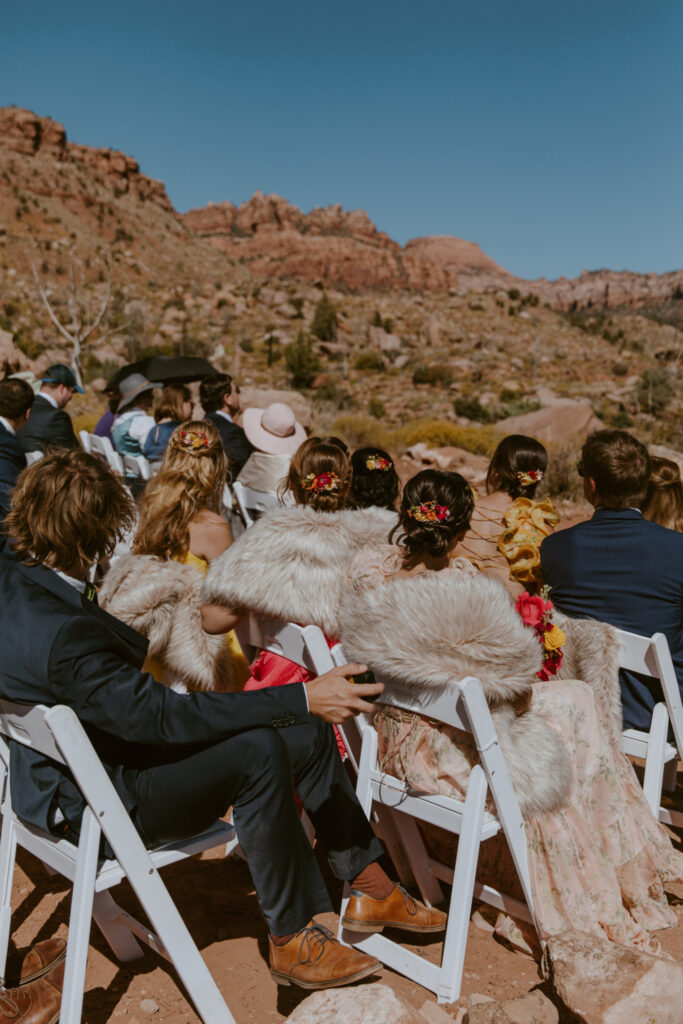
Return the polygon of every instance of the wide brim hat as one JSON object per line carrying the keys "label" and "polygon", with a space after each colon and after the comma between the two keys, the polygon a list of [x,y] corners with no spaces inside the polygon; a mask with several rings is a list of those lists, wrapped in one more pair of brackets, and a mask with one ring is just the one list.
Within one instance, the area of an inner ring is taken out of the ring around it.
{"label": "wide brim hat", "polygon": [[151,382],[142,374],[138,373],[134,373],[120,382],[119,387],[119,391],[122,397],[117,407],[117,414],[121,412],[127,406],[131,404],[138,396],[147,391],[162,387],[162,383],[158,382]]}
{"label": "wide brim hat", "polygon": [[248,439],[257,450],[270,454],[292,456],[307,437],[305,429],[296,419],[293,411],[285,403],[275,402],[263,409],[252,407],[245,410],[243,414],[243,428]]}

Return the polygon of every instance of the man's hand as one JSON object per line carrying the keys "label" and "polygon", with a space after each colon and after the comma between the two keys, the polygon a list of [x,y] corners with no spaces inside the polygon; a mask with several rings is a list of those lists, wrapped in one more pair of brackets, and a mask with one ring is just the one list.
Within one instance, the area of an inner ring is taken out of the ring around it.
{"label": "man's hand", "polygon": [[379,682],[371,684],[356,684],[348,681],[348,677],[357,675],[367,670],[367,666],[354,663],[349,663],[326,673],[305,684],[310,712],[327,722],[335,724],[342,723],[360,712],[373,712],[374,705],[361,698],[378,695],[384,690],[384,684]]}

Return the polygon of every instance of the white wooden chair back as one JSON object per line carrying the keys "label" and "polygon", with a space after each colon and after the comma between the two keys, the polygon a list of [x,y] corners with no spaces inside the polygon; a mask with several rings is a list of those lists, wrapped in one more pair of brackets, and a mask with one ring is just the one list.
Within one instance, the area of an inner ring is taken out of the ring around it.
{"label": "white wooden chair back", "polygon": [[233,510],[234,502],[233,496],[230,484],[226,482],[223,492],[222,501],[222,508],[223,512],[230,512]]}
{"label": "white wooden chair back", "polygon": [[[524,823],[480,681],[472,677],[456,682],[446,695],[428,695],[395,687],[386,688],[379,699],[384,704],[420,714],[473,734],[481,762],[472,768],[465,800],[418,792],[399,779],[382,772],[378,760],[377,734],[368,716],[360,715],[356,720],[361,742],[356,793],[368,817],[374,805],[393,808],[400,837],[425,902],[438,902],[443,896],[437,879],[453,884],[441,965],[433,964],[381,934],[366,936],[340,928],[341,939],[380,959],[383,963],[434,992],[441,1003],[459,998],[473,895],[495,907],[536,925]],[[480,844],[502,830],[507,840],[526,903],[517,900],[475,880]],[[451,868],[429,856],[414,819],[437,825],[459,836],[455,865]],[[495,802],[496,816],[486,811],[485,806],[488,791]],[[336,663],[344,661],[341,647],[333,651]],[[348,885],[340,912],[343,918],[348,900]]]}
{"label": "white wooden chair back", "polygon": [[101,456],[107,463],[114,472],[120,475],[124,475],[124,469],[122,457],[115,450],[111,442],[108,438],[98,436],[94,434],[89,434],[90,453]]}
{"label": "white wooden chair back", "polygon": [[251,513],[255,511],[261,513],[278,506],[280,502],[276,493],[257,491],[247,487],[237,479],[232,485],[234,497],[246,526],[250,527],[255,521]]}
{"label": "white wooden chair back", "polygon": [[44,453],[40,450],[37,450],[26,453],[25,457],[27,466],[31,465],[43,458]]}
{"label": "white wooden chair back", "polygon": [[151,478],[151,469],[149,461],[142,455],[137,455],[127,454],[122,457],[124,471],[126,476],[138,478],[147,481]]}
{"label": "white wooden chair back", "polygon": [[78,433],[79,441],[80,439],[81,446],[86,453],[92,453],[92,448],[90,440],[91,436],[89,432],[85,430],[80,430]]}
{"label": "white wooden chair back", "polygon": [[279,655],[317,675],[324,673],[334,666],[326,640],[319,627],[312,625],[304,627],[277,619],[263,618],[251,613],[242,619],[235,629],[241,646],[249,662],[255,650],[266,650]]}
{"label": "white wooden chair back", "polygon": [[[73,882],[65,972],[59,1024],[76,1024],[81,1018],[90,930],[93,916],[118,959],[131,960],[141,956],[138,937],[173,963],[204,1024],[236,1024],[159,874],[159,868],[229,841],[236,843],[232,826],[220,821],[199,836],[147,851],[74,711],[64,706],[23,705],[0,699],[0,778],[3,824],[0,840],[0,975],[4,975],[10,931],[12,884],[17,845],[24,847],[50,867]],[[11,798],[9,744],[13,740],[67,766],[86,803],[78,845],[22,822],[14,811]],[[154,931],[131,916],[115,903],[107,890],[127,876]],[[114,858],[100,859],[100,843],[103,833],[114,853]]]}
{"label": "white wooden chair back", "polygon": [[[619,667],[657,679],[662,687],[663,700],[655,705],[649,732],[629,728],[622,733],[622,743],[625,754],[645,759],[643,790],[654,815],[664,823],[683,827],[683,812],[662,807],[661,798],[666,772],[669,788],[674,789],[678,759],[683,753],[683,707],[679,688],[666,637],[660,633],[647,637],[617,629],[620,646]],[[673,729],[675,745],[668,742],[669,724]]]}

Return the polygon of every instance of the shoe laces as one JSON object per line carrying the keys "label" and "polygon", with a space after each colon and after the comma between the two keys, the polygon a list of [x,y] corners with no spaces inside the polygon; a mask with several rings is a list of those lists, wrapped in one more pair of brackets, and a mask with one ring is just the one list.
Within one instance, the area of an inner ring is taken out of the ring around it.
{"label": "shoe laces", "polygon": [[418,909],[416,901],[411,897],[403,886],[397,882],[396,887],[402,896],[405,904],[406,911],[409,915],[413,916],[417,913]]}
{"label": "shoe laces", "polygon": [[314,965],[323,955],[324,947],[327,942],[335,943],[336,939],[331,931],[321,924],[313,923],[300,931],[301,939],[298,958],[300,965]]}

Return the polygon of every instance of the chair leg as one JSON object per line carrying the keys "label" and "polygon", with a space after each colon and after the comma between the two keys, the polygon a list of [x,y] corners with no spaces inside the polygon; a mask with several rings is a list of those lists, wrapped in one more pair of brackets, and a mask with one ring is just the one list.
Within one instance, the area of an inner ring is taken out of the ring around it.
{"label": "chair leg", "polygon": [[469,777],[462,830],[459,838],[447,926],[442,957],[441,979],[436,997],[439,1003],[452,1002],[459,998],[474,887],[487,789],[486,777],[480,765],[475,765]]}
{"label": "chair leg", "polygon": [[4,982],[7,955],[9,942],[12,911],[11,904],[12,886],[17,845],[16,836],[11,809],[5,808],[0,836],[0,979]]}
{"label": "chair leg", "polygon": [[671,793],[675,792],[677,785],[678,758],[674,758],[665,764],[663,778],[663,787],[667,792]]}
{"label": "chair leg", "polygon": [[94,889],[101,832],[98,822],[90,808],[86,808],[83,815],[79,848],[79,854],[72,892],[66,960],[59,1024],[73,1024],[81,1020],[94,895]]}
{"label": "chair leg", "polygon": [[664,758],[669,720],[666,705],[660,703],[655,706],[649,735],[644,777],[643,790],[648,803],[655,817],[659,818],[664,767]]}
{"label": "chair leg", "polygon": [[95,893],[93,901],[93,907],[92,916],[117,959],[121,962],[128,962],[143,957],[143,950],[130,930],[123,922],[119,907],[108,891]]}
{"label": "chair leg", "polygon": [[444,898],[443,891],[439,882],[428,863],[428,855],[417,825],[413,818],[396,810],[393,815],[396,830],[407,855],[410,866],[415,878],[423,900],[429,905],[440,904]]}

